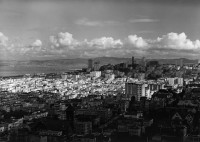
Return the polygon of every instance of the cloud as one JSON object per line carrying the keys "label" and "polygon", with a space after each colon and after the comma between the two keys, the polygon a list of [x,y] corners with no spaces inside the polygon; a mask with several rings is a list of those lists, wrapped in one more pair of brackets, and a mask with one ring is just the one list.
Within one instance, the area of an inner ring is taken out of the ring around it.
{"label": "cloud", "polygon": [[122,39],[115,39],[112,37],[102,37],[93,39],[89,41],[86,38],[83,42],[76,39],[74,39],[72,33],[59,33],[58,36],[51,36],[54,38],[50,38],[52,45],[56,47],[51,50],[51,54],[59,54],[68,57],[92,57],[105,56],[128,57],[133,55],[139,57],[145,56],[148,57],[156,57],[160,58],[165,57],[165,58],[176,57],[182,57],[184,56],[193,58],[198,56],[197,53],[200,53],[200,41],[198,40],[193,41],[187,38],[186,33],[169,33],[160,37],[153,39],[145,39],[136,35],[130,35],[126,38]]}
{"label": "cloud", "polygon": [[81,18],[83,19],[80,19],[76,21],[75,20],[75,24],[85,26],[89,26],[93,27],[100,26],[116,25],[118,22],[114,21],[93,21],[86,18]]}
{"label": "cloud", "polygon": [[160,22],[158,21],[160,20],[156,19],[143,18],[139,19],[132,19],[128,21],[131,23],[145,23],[156,22]]}
{"label": "cloud", "polygon": [[4,35],[4,34],[0,32],[0,47],[3,47],[1,46],[6,47],[8,44],[8,37]]}
{"label": "cloud", "polygon": [[90,40],[85,39],[85,40],[82,41],[75,39],[71,33],[65,32],[67,33],[60,33],[56,36],[50,36],[50,46],[53,48],[49,49],[49,51],[52,54],[57,54],[64,55],[67,57],[89,57],[87,56],[91,55],[91,57],[96,57],[107,54],[112,54],[113,50],[119,49],[123,47],[123,42],[119,39],[115,39],[112,37],[105,37],[97,38]]}
{"label": "cloud", "polygon": [[78,45],[78,41],[73,38],[73,35],[67,32],[63,33],[64,32],[60,32],[57,36],[50,36],[50,42],[52,46],[50,47],[55,48],[61,49],[64,48],[73,49],[74,47]]}
{"label": "cloud", "polygon": [[121,48],[123,45],[122,41],[118,39],[119,40],[115,40],[111,37],[101,37],[103,38],[94,39],[89,42],[88,43],[89,46],[95,48],[101,49],[116,48]]}
{"label": "cloud", "polygon": [[20,54],[26,55],[24,54],[28,55],[35,54],[39,54],[42,50],[42,41],[38,39],[36,39],[32,44],[28,45],[15,45],[15,46],[14,52],[18,52]]}
{"label": "cloud", "polygon": [[148,43],[141,37],[136,36],[138,35],[129,35],[128,38],[128,42],[135,47],[139,48],[143,48],[148,46]]}
{"label": "cloud", "polygon": [[116,40],[111,37],[103,37],[94,39],[90,41],[89,42],[86,38],[84,41],[79,41],[76,39],[74,39],[72,34],[67,32],[65,33],[60,32],[57,36],[50,36],[50,42],[52,47],[53,45],[53,48],[62,49],[69,49],[73,50],[77,49],[81,50],[82,49],[86,50],[86,49],[90,50],[93,49],[101,49],[116,48],[120,48],[123,44],[121,40]]}
{"label": "cloud", "polygon": [[168,33],[167,35],[163,35],[161,38],[159,37],[154,41],[151,43],[154,45],[158,48],[172,49],[179,50],[196,50],[200,48],[200,41],[198,40],[192,41],[189,39],[187,39],[187,37],[185,33],[179,33],[181,34],[175,33],[171,32],[173,33]]}
{"label": "cloud", "polygon": [[34,47],[41,47],[42,45],[42,41],[38,39],[34,41],[31,46]]}
{"label": "cloud", "polygon": [[2,33],[0,33],[0,48],[0,53],[1,57],[5,58],[5,56],[15,58],[19,57],[23,58],[27,57],[28,58],[35,59],[39,57],[44,58],[48,57],[49,58],[57,58],[61,57],[68,58],[79,58],[86,57],[88,58],[93,57],[106,56],[125,57],[129,57],[133,56],[140,57],[144,56],[148,58],[176,58],[180,57],[193,58],[199,58],[200,50],[200,40],[193,40],[189,39],[185,33],[176,33],[172,32],[161,36],[154,39],[144,39],[144,38],[134,34],[130,35],[123,39],[115,39],[112,37],[105,37],[95,38],[90,40],[86,39],[82,41],[75,38],[71,33],[65,32],[61,32],[56,35],[50,36],[48,46],[43,45],[43,43],[39,38],[32,43],[26,45],[21,41],[19,41],[23,43],[16,42],[13,40],[11,40]]}
{"label": "cloud", "polygon": [[158,39],[150,39],[146,40],[149,46],[146,50],[147,56],[156,58],[178,58],[182,57],[189,58],[194,58],[198,59],[199,58],[200,50],[200,42],[199,40],[195,40],[193,41],[187,38],[187,35],[184,33],[174,33],[172,32],[157,38]]}
{"label": "cloud", "polygon": [[180,57],[195,58],[199,58],[198,56],[200,53],[200,40],[195,40],[193,41],[189,39],[185,33],[176,33],[172,32],[165,35],[162,35],[162,36],[155,39],[144,39],[141,37],[136,36],[138,35],[129,35],[128,37],[128,41],[127,43],[125,48],[129,47],[128,50],[133,52],[134,53],[138,56],[141,55],[150,57],[154,57],[163,58],[163,57],[168,58],[176,58]]}

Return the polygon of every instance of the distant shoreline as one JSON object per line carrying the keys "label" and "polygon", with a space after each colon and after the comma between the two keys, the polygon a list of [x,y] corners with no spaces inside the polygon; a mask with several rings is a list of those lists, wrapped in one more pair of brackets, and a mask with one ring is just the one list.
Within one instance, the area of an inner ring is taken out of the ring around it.
{"label": "distant shoreline", "polygon": [[80,69],[67,69],[69,70],[57,71],[58,72],[54,71],[40,72],[28,73],[28,72],[24,74],[20,73],[22,74],[16,74],[18,73],[14,74],[10,74],[9,76],[9,73],[6,73],[6,75],[2,75],[1,71],[0,74],[0,78],[7,78],[18,77],[22,77],[26,75],[30,75],[28,74],[32,75],[41,74],[48,74],[52,73],[61,74],[65,72],[70,72],[78,70],[82,70]]}

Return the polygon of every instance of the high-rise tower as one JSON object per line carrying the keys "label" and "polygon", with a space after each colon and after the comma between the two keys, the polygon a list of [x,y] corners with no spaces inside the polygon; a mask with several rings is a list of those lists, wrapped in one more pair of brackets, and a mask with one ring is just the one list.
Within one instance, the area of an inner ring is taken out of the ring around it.
{"label": "high-rise tower", "polygon": [[95,62],[94,63],[94,71],[98,71],[100,67],[100,63],[101,62],[97,61]]}
{"label": "high-rise tower", "polygon": [[93,69],[93,61],[94,60],[90,59],[88,61],[88,69]]}

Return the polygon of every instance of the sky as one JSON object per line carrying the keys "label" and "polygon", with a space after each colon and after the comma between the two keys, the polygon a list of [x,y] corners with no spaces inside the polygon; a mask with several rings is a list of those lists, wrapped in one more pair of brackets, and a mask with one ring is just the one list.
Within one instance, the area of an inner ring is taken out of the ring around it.
{"label": "sky", "polygon": [[200,49],[200,2],[197,0],[0,0],[0,60],[40,60],[76,58],[90,58],[106,56],[107,57],[129,57],[134,56],[138,58],[146,57],[147,58],[182,58],[199,59]]}

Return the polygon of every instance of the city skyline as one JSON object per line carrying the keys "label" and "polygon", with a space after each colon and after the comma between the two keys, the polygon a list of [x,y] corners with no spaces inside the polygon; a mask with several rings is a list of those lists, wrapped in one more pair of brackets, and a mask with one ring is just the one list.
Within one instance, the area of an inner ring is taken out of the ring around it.
{"label": "city skyline", "polygon": [[110,57],[130,57],[134,56],[140,58],[144,56],[148,58],[182,58],[199,59],[200,47],[200,31],[197,29],[200,22],[200,3],[196,0],[191,1],[187,0],[164,1],[152,0],[115,0],[97,0],[74,0],[76,1],[68,0],[31,0],[27,1],[21,0],[1,0],[0,5],[0,60],[37,60],[66,58],[92,58],[105,56]]}
{"label": "city skyline", "polygon": [[200,141],[200,33],[199,27],[200,23],[200,0],[0,0],[0,142],[133,142],[172,142],[195,142]]}

